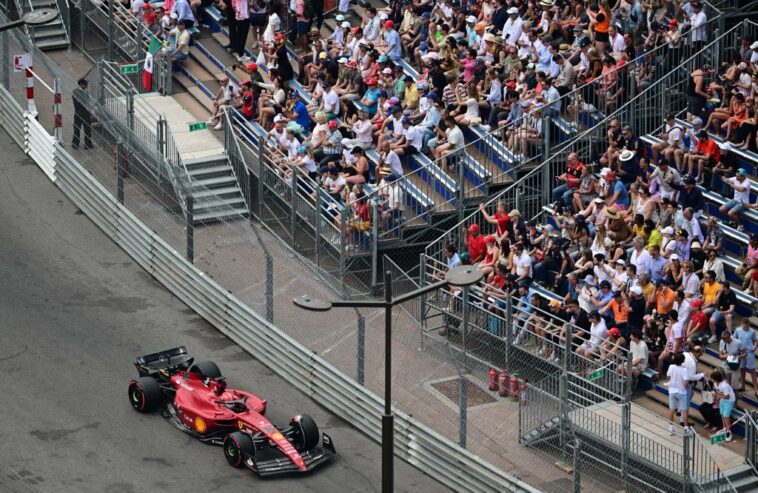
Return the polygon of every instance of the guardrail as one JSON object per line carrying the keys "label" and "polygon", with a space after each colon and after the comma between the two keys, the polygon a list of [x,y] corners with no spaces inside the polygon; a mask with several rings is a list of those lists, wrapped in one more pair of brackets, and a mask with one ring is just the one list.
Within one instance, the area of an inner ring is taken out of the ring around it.
{"label": "guardrail", "polygon": [[[108,236],[122,248],[143,268],[191,308],[256,358],[281,375],[298,382],[303,392],[377,441],[381,439],[380,419],[383,407],[381,399],[353,381],[319,356],[279,330],[191,264],[179,253],[129,211],[61,146],[51,139],[32,140],[32,149],[26,150],[38,165],[50,168],[45,171],[66,195]],[[538,491],[478,458],[402,412],[396,411],[395,449],[399,457],[459,491]],[[48,133],[35,119],[28,118],[5,88],[0,88],[0,115],[3,125],[14,128],[14,140],[22,126],[25,142],[30,134]]]}

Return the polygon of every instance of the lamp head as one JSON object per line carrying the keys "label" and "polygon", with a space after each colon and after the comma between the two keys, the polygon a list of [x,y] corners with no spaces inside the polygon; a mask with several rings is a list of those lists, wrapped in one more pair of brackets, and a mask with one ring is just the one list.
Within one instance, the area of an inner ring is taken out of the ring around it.
{"label": "lamp head", "polygon": [[331,309],[332,305],[330,302],[316,298],[314,298],[309,295],[301,295],[293,299],[293,303],[297,306],[304,309],[311,311],[327,311]]}

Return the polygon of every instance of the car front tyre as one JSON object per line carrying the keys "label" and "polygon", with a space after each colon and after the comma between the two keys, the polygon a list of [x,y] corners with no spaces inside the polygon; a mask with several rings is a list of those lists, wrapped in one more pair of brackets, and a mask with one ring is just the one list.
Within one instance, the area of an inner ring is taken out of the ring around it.
{"label": "car front tyre", "polygon": [[228,463],[232,466],[237,468],[242,466],[247,456],[254,456],[255,452],[255,449],[252,438],[247,434],[238,431],[230,434],[224,439],[223,445],[224,455]]}

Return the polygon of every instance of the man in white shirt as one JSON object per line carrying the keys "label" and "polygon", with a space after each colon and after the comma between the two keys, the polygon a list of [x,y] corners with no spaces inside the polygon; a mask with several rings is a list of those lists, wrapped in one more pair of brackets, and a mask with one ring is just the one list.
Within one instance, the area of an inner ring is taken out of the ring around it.
{"label": "man in white shirt", "polygon": [[744,231],[744,227],[740,223],[739,214],[743,212],[750,202],[750,180],[747,178],[745,169],[739,168],[735,176],[731,178],[721,177],[722,182],[729,186],[734,190],[733,199],[729,201],[718,209],[722,214],[726,214],[737,226],[740,231]]}
{"label": "man in white shirt", "polygon": [[515,46],[521,37],[523,21],[519,16],[518,8],[514,7],[511,7],[507,10],[508,18],[504,24],[502,36],[503,41],[506,45]]}
{"label": "man in white shirt", "polygon": [[623,36],[620,32],[619,34],[617,27],[612,23],[609,27],[608,36],[609,34],[611,51],[614,54],[619,54],[624,52],[626,47]]}
{"label": "man in white shirt", "polygon": [[516,254],[514,257],[514,267],[517,280],[524,280],[532,278],[532,260],[522,243],[520,243],[516,245]]}
{"label": "man in white shirt", "polygon": [[669,163],[673,163],[675,158],[675,151],[683,148],[683,132],[681,127],[677,124],[674,113],[668,112],[665,117],[665,124],[663,132],[657,136],[665,143],[653,143],[652,148],[653,153],[652,158],[653,165],[658,162],[658,155],[662,152],[665,158]]}
{"label": "man in white shirt", "polygon": [[380,155],[380,159],[379,163],[380,167],[383,166],[389,166],[393,174],[397,177],[401,177],[404,173],[400,159],[397,153],[394,150],[390,149],[386,152],[382,152]]}
{"label": "man in white shirt", "polygon": [[380,188],[386,196],[386,207],[382,212],[381,216],[384,229],[387,230],[395,227],[402,219],[405,204],[403,191],[397,182],[395,175],[387,175],[380,184]]}
{"label": "man in white shirt", "polygon": [[331,82],[326,79],[322,84],[325,93],[324,96],[324,103],[323,110],[327,113],[331,113],[335,116],[339,116],[340,112],[340,99]]}
{"label": "man in white shirt", "polygon": [[707,34],[706,30],[707,16],[703,9],[702,3],[698,2],[692,5],[693,13],[689,19],[691,28],[691,36],[693,52],[698,52],[703,48],[706,42]]}
{"label": "man in white shirt", "polygon": [[636,237],[633,241],[633,250],[629,260],[636,268],[637,275],[648,274],[650,273],[650,267],[651,257],[649,253],[645,248],[645,240],[641,237]]}

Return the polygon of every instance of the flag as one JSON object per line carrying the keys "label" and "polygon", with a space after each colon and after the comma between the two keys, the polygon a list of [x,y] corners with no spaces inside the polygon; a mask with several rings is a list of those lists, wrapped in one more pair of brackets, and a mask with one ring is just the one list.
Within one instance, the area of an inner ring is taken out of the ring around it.
{"label": "flag", "polygon": [[154,55],[161,49],[162,45],[161,41],[156,37],[152,35],[144,62],[142,74],[142,84],[144,89],[148,91],[152,91],[152,80],[154,69]]}

